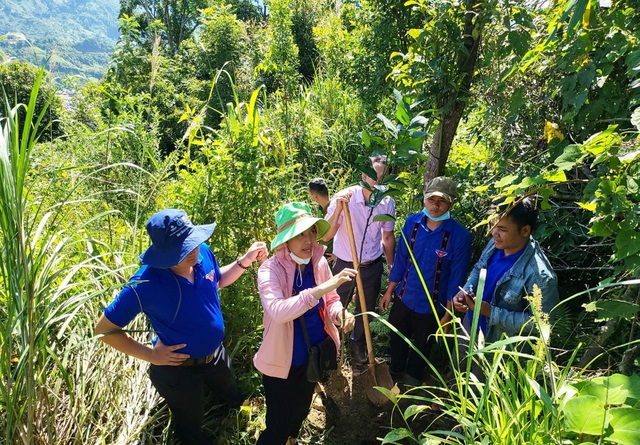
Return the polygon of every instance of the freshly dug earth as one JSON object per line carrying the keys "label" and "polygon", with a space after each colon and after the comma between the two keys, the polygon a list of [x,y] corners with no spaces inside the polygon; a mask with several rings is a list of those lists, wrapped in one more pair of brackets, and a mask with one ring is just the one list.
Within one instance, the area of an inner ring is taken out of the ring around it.
{"label": "freshly dug earth", "polygon": [[[302,443],[330,445],[370,445],[379,444],[392,427],[406,427],[397,408],[390,402],[381,407],[375,406],[367,397],[363,376],[353,376],[349,364],[344,364],[341,373],[336,372],[325,385],[318,385],[310,413],[307,419],[307,433],[303,437]],[[428,412],[411,421],[411,429],[416,433],[430,429],[446,428],[445,421],[437,418],[437,413]]]}

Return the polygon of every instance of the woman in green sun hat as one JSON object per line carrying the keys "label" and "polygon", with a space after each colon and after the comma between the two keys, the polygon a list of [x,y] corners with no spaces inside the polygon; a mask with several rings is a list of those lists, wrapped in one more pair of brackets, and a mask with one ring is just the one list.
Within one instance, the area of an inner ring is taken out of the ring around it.
{"label": "woman in green sun hat", "polygon": [[263,341],[254,358],[255,367],[262,373],[267,408],[265,429],[258,440],[257,445],[285,445],[289,437],[296,438],[303,422],[307,416],[316,383],[307,381],[306,374],[308,350],[301,320],[303,317],[310,345],[315,345],[330,337],[336,345],[336,350],[340,350],[339,334],[336,325],[342,326],[344,313],[344,330],[353,330],[354,317],[344,310],[335,288],[355,278],[355,269],[345,269],[336,276],[332,276],[329,266],[323,255],[326,248],[317,242],[329,229],[329,222],[313,216],[307,203],[293,202],[284,205],[275,215],[277,234],[270,245],[275,254],[261,265],[258,274],[258,287],[264,312],[263,321],[264,326]]}

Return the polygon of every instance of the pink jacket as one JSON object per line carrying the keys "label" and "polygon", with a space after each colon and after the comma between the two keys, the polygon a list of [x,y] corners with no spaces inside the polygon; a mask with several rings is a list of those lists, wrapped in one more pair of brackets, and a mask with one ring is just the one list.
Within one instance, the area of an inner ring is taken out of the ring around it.
{"label": "pink jacket", "polygon": [[[293,283],[296,264],[287,253],[286,247],[282,245],[276,249],[275,255],[262,264],[258,272],[258,287],[264,312],[263,318],[264,330],[262,343],[253,360],[256,368],[265,375],[278,378],[286,378],[289,374],[293,353],[294,320],[316,305],[318,300],[310,294],[310,290],[305,290],[292,297]],[[336,344],[337,350],[341,350],[338,330],[334,324],[340,315],[343,308],[338,295],[334,290],[324,295],[324,317],[325,329]],[[326,282],[332,275],[324,255],[325,246],[315,245],[311,260],[316,284]]]}

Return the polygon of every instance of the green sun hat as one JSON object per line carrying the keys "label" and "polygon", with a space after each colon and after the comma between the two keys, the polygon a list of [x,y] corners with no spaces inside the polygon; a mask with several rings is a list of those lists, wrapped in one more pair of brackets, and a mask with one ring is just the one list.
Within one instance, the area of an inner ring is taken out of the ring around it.
{"label": "green sun hat", "polygon": [[271,243],[271,250],[275,250],[279,246],[298,235],[304,232],[313,226],[317,224],[318,232],[318,239],[322,238],[330,229],[330,224],[325,219],[314,217],[308,204],[300,202],[292,202],[284,205],[275,213],[275,220],[278,233]]}

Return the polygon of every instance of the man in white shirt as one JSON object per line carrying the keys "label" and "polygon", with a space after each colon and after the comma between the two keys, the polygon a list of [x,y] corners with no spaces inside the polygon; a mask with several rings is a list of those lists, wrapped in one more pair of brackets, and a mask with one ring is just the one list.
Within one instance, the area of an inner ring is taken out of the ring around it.
{"label": "man in white shirt", "polygon": [[[370,163],[378,177],[374,179],[362,173],[362,181],[369,185],[370,190],[360,185],[351,186],[337,193],[331,201],[327,210],[326,218],[332,226],[323,240],[333,239],[333,252],[337,258],[333,270],[334,275],[343,269],[353,267],[353,260],[346,225],[344,221],[343,206],[348,205],[351,216],[354,235],[363,285],[367,310],[374,310],[380,293],[383,268],[382,255],[385,257],[390,270],[393,264],[395,249],[394,221],[372,221],[377,214],[387,214],[395,217],[395,202],[390,196],[386,196],[374,207],[368,205],[374,186],[381,182],[386,172],[387,164],[386,156],[370,157]],[[351,335],[352,366],[361,369],[367,358],[362,317],[357,317],[355,328]],[[348,304],[354,288],[353,284],[346,283],[337,289],[344,306]],[[359,301],[356,297],[356,312],[361,312]]]}

